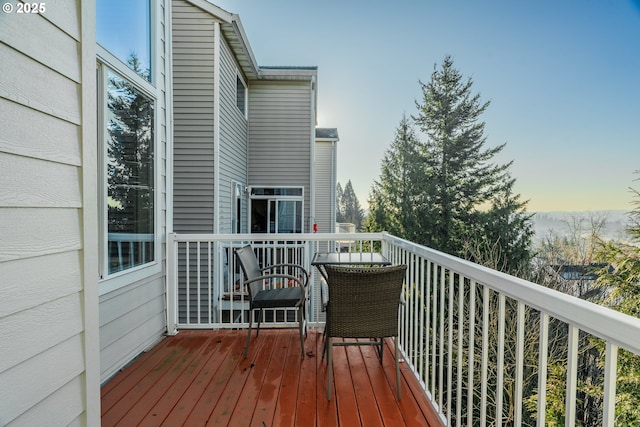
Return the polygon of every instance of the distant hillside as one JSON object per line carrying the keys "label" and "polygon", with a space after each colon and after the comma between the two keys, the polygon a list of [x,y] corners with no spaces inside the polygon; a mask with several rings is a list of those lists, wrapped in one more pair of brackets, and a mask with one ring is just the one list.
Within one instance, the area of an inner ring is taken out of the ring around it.
{"label": "distant hillside", "polygon": [[587,233],[591,231],[590,223],[592,219],[597,221],[602,219],[606,222],[601,234],[605,240],[626,240],[626,235],[625,230],[629,223],[628,211],[617,210],[615,211],[585,211],[563,212],[536,212],[533,218],[535,233],[534,242],[537,243],[553,234],[560,236],[568,236],[571,229],[569,224],[581,223],[583,232]]}

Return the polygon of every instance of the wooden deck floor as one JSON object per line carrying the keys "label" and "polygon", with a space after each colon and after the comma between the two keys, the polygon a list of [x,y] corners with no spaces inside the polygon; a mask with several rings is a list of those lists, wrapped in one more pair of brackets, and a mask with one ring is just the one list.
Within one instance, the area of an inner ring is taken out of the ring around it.
{"label": "wooden deck floor", "polygon": [[402,400],[396,400],[395,375],[391,340],[387,344],[383,368],[379,362],[372,347],[355,346],[334,348],[335,391],[331,401],[326,400],[326,361],[321,361],[322,335],[317,331],[310,331],[305,344],[306,358],[300,358],[299,340],[296,330],[262,330],[258,339],[253,338],[248,359],[241,357],[246,331],[183,331],[173,337],[168,337],[138,359],[102,387],[102,426],[268,426],[328,426],[421,426],[438,425],[432,408],[420,390],[411,372],[401,362],[402,382]]}

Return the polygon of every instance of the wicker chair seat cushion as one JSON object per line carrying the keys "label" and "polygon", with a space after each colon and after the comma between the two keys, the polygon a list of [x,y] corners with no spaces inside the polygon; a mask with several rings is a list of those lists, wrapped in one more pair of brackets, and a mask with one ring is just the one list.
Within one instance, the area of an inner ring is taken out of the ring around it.
{"label": "wicker chair seat cushion", "polygon": [[266,308],[289,307],[296,307],[301,301],[303,294],[303,288],[298,286],[293,287],[289,287],[259,291],[255,296],[252,303],[253,308]]}

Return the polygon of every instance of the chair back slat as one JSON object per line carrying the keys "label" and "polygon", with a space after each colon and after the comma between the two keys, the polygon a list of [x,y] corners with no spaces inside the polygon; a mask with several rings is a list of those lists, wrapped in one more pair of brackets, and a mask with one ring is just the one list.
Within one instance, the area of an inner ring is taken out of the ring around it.
{"label": "chair back slat", "polygon": [[330,320],[327,324],[327,334],[331,337],[353,338],[382,337],[398,336],[398,312],[402,288],[407,267],[404,265],[366,268],[358,267],[333,266],[328,265],[326,269],[328,281],[329,294],[328,315]]}

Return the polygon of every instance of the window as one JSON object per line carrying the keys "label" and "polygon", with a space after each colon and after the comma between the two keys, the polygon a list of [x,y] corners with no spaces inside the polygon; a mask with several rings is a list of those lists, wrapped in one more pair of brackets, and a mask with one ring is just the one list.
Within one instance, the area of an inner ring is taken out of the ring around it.
{"label": "window", "polygon": [[246,104],[247,94],[246,87],[242,79],[237,74],[237,85],[236,100],[237,106],[241,113],[246,116]]}
{"label": "window", "polygon": [[151,13],[149,0],[98,0],[96,4],[96,37],[99,44],[147,81],[151,81]]}
{"label": "window", "polygon": [[143,264],[154,260],[154,102],[131,84],[110,71],[106,71],[107,101],[106,179],[107,189],[108,269],[109,274]]}
{"label": "window", "polygon": [[303,233],[303,187],[253,187],[251,190],[251,233]]}
{"label": "window", "polygon": [[156,137],[157,90],[153,85],[151,39],[151,18],[153,11],[149,0],[98,0],[96,10],[98,53],[98,111],[99,133],[98,138],[101,156],[99,171],[101,226],[100,235],[101,277],[105,278],[123,271],[154,262],[158,250],[155,185],[157,172],[155,147]]}

